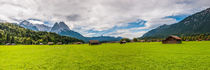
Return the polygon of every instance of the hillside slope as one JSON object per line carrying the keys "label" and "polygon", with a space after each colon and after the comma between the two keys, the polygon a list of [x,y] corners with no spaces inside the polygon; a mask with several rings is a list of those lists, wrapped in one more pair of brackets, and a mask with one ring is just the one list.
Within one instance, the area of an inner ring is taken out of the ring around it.
{"label": "hillside slope", "polygon": [[180,22],[175,24],[169,25],[163,25],[157,28],[150,31],[142,36],[142,38],[150,37],[157,38],[163,38],[173,34],[174,35],[182,35],[182,36],[194,34],[199,34],[210,33],[210,8],[207,9],[192,15],[186,18]]}

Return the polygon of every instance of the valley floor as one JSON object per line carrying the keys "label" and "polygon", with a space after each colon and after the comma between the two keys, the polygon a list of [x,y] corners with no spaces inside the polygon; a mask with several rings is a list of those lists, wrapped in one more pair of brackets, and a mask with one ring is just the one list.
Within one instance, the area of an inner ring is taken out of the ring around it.
{"label": "valley floor", "polygon": [[202,41],[200,42],[183,42],[183,44],[161,44],[160,42],[146,43],[136,43],[120,44],[116,43],[110,44],[105,44],[93,46],[90,46],[86,44],[82,45],[49,45],[51,46],[45,45],[27,45],[5,46],[0,46],[0,70],[15,70],[19,69],[24,70],[210,70],[210,41]]}

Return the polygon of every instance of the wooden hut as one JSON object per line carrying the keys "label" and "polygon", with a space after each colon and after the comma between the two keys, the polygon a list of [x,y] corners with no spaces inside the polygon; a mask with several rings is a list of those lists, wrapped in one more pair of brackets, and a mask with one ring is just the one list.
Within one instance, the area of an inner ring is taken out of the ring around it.
{"label": "wooden hut", "polygon": [[120,44],[126,44],[126,41],[120,41]]}
{"label": "wooden hut", "polygon": [[182,39],[181,38],[177,36],[172,35],[166,38],[166,39],[161,42],[164,44],[181,44],[182,43]]}
{"label": "wooden hut", "polygon": [[138,42],[145,42],[145,40],[141,40]]}
{"label": "wooden hut", "polygon": [[48,45],[54,45],[54,42],[48,42]]}
{"label": "wooden hut", "polygon": [[4,45],[17,45],[14,43],[7,43]]}
{"label": "wooden hut", "polygon": [[45,45],[43,43],[39,43],[39,45]]}
{"label": "wooden hut", "polygon": [[4,45],[11,45],[11,43],[7,43]]}
{"label": "wooden hut", "polygon": [[89,43],[89,45],[99,45],[101,43],[97,40],[90,40]]}
{"label": "wooden hut", "polygon": [[10,44],[13,45],[17,45],[14,43]]}
{"label": "wooden hut", "polygon": [[57,42],[57,45],[62,45],[62,42]]}
{"label": "wooden hut", "polygon": [[72,43],[75,44],[82,44],[82,42],[74,42],[76,43]]}

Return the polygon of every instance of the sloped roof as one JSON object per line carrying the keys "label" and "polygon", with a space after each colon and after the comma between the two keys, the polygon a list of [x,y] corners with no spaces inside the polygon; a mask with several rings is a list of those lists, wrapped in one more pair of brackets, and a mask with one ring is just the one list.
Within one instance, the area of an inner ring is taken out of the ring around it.
{"label": "sloped roof", "polygon": [[99,41],[97,40],[91,40],[88,42],[93,43],[99,43]]}
{"label": "sloped roof", "polygon": [[170,37],[174,38],[178,40],[181,40],[181,38],[177,36],[171,35]]}

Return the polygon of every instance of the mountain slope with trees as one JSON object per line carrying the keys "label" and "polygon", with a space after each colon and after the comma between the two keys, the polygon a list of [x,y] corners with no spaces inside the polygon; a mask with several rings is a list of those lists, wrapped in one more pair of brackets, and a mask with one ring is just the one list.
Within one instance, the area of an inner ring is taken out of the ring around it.
{"label": "mountain slope with trees", "polygon": [[53,43],[61,42],[65,44],[76,42],[83,42],[82,40],[78,40],[78,39],[65,36],[61,36],[55,33],[47,32],[38,31],[34,31],[27,29],[24,28],[19,26],[20,25],[8,23],[0,23],[0,44],[12,43],[21,44],[36,44],[43,43],[45,44],[49,42],[55,42]]}
{"label": "mountain slope with trees", "polygon": [[181,21],[181,22],[170,25],[163,25],[157,28],[150,31],[142,36],[141,38],[164,38],[170,35],[177,35],[181,37],[192,36],[202,36],[207,35],[207,38],[210,33],[210,8],[207,9],[192,15],[188,17]]}

